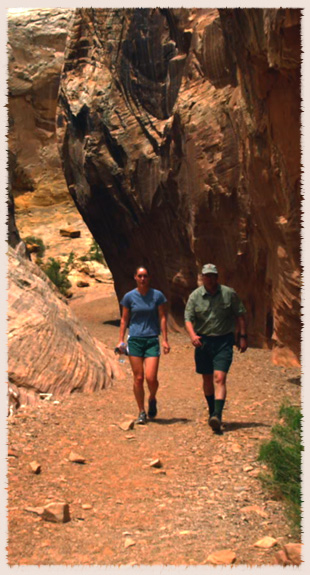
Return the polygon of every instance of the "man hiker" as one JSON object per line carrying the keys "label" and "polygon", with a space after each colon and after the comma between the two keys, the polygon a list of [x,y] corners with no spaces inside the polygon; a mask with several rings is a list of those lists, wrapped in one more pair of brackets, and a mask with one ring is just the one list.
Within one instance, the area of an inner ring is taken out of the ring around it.
{"label": "man hiker", "polygon": [[203,381],[203,391],[209,407],[209,425],[216,433],[221,431],[222,412],[224,407],[226,395],[226,380],[233,356],[233,347],[235,340],[236,325],[238,332],[237,346],[242,354],[247,348],[246,322],[245,317],[246,310],[234,289],[218,283],[218,270],[214,264],[209,263],[202,267],[202,285],[193,291],[190,295],[185,308],[185,326],[195,350],[195,356],[196,372],[202,375]]}

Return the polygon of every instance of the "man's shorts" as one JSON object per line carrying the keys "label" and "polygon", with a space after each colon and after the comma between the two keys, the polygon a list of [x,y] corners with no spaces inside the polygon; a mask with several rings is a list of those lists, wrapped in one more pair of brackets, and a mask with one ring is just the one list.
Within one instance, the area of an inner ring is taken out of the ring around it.
{"label": "man's shorts", "polygon": [[159,340],[158,336],[152,337],[134,337],[130,336],[128,339],[128,348],[129,356],[148,358],[149,357],[160,357],[160,347]]}
{"label": "man's shorts", "polygon": [[215,371],[222,371],[227,373],[232,362],[233,354],[234,336],[233,332],[222,336],[208,336],[202,335],[201,339],[203,346],[195,348],[195,354],[196,372],[200,374],[211,374]]}

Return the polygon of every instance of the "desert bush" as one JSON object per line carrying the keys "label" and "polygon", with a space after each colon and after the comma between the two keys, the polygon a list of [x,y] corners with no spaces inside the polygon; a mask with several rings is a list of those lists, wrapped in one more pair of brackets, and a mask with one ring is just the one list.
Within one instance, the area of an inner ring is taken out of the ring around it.
{"label": "desert bush", "polygon": [[71,283],[68,278],[69,273],[74,260],[74,254],[72,251],[64,265],[57,259],[49,257],[47,264],[42,265],[42,268],[51,281],[57,286],[59,290],[63,295],[67,295],[68,290],[71,286]]}
{"label": "desert bush", "polygon": [[271,430],[272,438],[261,445],[259,455],[259,460],[265,462],[269,468],[269,472],[260,476],[260,478],[266,486],[272,490],[274,495],[284,499],[287,503],[287,509],[288,515],[292,522],[294,527],[300,530],[301,524],[301,506],[302,502],[301,481],[301,459],[303,448],[301,438],[301,432],[302,414],[298,407],[291,405],[283,404],[280,409],[279,413],[280,421]]}

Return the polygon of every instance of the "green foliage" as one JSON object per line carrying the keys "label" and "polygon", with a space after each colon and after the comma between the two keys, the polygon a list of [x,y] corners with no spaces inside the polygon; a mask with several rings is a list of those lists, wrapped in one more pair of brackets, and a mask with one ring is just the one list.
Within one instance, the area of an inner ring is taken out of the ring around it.
{"label": "green foliage", "polygon": [[106,264],[105,260],[100,247],[98,243],[97,243],[94,238],[87,254],[88,255],[81,256],[79,259],[82,261],[96,261],[102,264]]}
{"label": "green foliage", "polygon": [[300,530],[301,522],[301,505],[302,501],[301,484],[301,459],[303,448],[301,441],[301,431],[302,415],[299,408],[291,405],[282,405],[279,414],[281,421],[274,426],[271,431],[272,437],[270,441],[266,442],[261,445],[258,459],[267,463],[271,473],[261,476],[261,480],[279,497],[284,498],[288,504],[287,510],[294,526]]}
{"label": "green foliage", "polygon": [[105,261],[100,247],[97,242],[93,238],[92,244],[89,250],[89,252],[90,260],[94,260],[99,262],[100,263],[104,263]]}
{"label": "green foliage", "polygon": [[44,243],[42,239],[34,236],[27,236],[23,241],[27,244],[33,245],[37,245],[39,249],[36,253],[36,261],[39,265],[40,264],[45,253],[45,248],[46,250]]}
{"label": "green foliage", "polygon": [[60,292],[64,295],[66,295],[68,290],[71,286],[68,276],[69,272],[74,260],[74,254],[75,253],[71,252],[67,260],[63,266],[60,261],[53,258],[49,258],[48,263],[44,264],[42,268],[51,281],[57,286]]}

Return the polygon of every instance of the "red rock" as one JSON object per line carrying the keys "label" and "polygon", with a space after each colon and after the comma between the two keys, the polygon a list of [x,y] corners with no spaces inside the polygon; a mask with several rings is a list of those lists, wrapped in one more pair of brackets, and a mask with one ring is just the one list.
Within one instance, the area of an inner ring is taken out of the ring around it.
{"label": "red rock", "polygon": [[42,515],[42,519],[52,522],[57,523],[65,523],[70,521],[70,517],[69,506],[67,503],[57,502],[52,502],[45,506]]}
{"label": "red rock", "polygon": [[212,564],[215,565],[228,565],[233,564],[236,560],[236,553],[233,551],[229,549],[230,550],[222,550],[211,553],[207,558],[207,562]]}
{"label": "red rock", "polygon": [[34,474],[39,474],[41,471],[41,466],[37,461],[33,461],[29,463],[31,469]]}
{"label": "red rock", "polygon": [[294,565],[300,565],[302,561],[301,558],[302,548],[302,544],[298,543],[289,543],[285,545],[284,546],[284,550],[289,560]]}
{"label": "red rock", "polygon": [[259,540],[253,545],[256,547],[267,549],[269,549],[273,547],[277,544],[277,540],[269,536],[266,536],[260,540]]}

